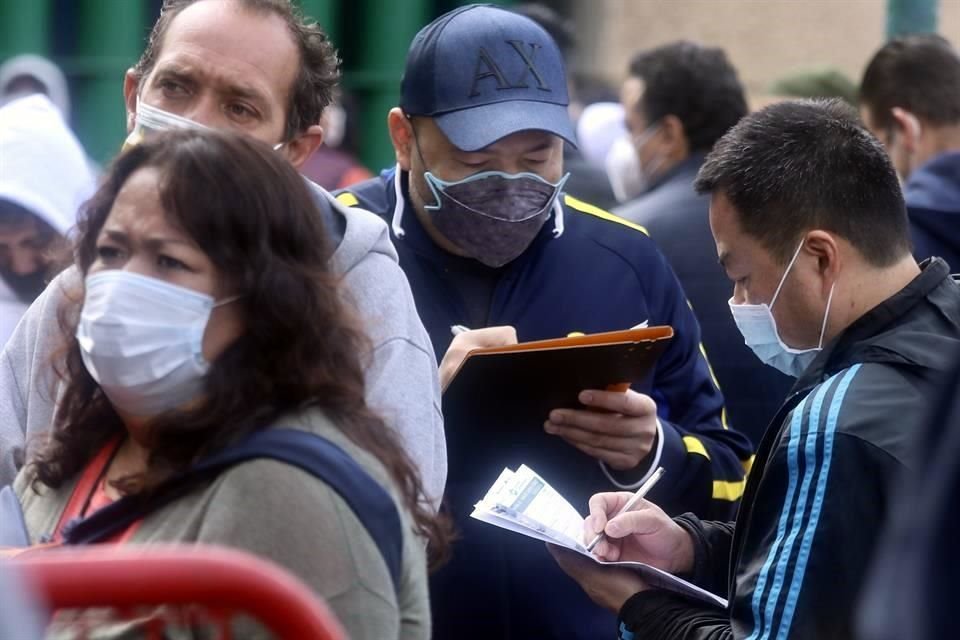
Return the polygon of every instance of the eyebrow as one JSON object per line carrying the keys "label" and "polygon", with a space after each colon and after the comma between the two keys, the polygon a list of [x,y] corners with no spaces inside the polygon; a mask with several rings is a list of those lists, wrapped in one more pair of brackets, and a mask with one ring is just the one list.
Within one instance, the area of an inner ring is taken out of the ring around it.
{"label": "eyebrow", "polygon": [[[263,91],[251,85],[239,83],[221,76],[213,76],[214,83],[226,88],[218,90],[222,93],[236,97],[254,101],[265,110],[269,109],[269,100]],[[174,62],[170,62],[157,69],[155,79],[164,77],[176,80],[184,84],[195,86],[199,83],[197,77],[205,75],[200,71]]]}
{"label": "eyebrow", "polygon": [[[473,156],[494,157],[498,155],[498,152],[492,148],[495,144],[484,148],[473,151],[465,151],[457,149],[460,155],[469,157]],[[536,153],[548,150],[553,146],[553,140],[547,140],[523,150],[518,154],[522,156],[529,154]]]}
{"label": "eyebrow", "polygon": [[548,139],[539,144],[526,150],[525,153],[533,153],[541,151],[550,149],[553,145],[553,139]]}
{"label": "eyebrow", "polygon": [[[192,242],[175,238],[157,237],[149,237],[143,243],[144,246],[153,250],[160,248],[166,245],[177,244],[186,246],[192,248],[197,248]],[[107,237],[112,241],[127,245],[131,244],[129,235],[125,232],[114,229],[105,229],[103,233]]]}

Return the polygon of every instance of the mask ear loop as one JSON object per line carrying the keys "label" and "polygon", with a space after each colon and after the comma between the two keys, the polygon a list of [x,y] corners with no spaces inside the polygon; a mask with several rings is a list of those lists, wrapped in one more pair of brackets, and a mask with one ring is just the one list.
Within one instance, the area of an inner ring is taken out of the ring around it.
{"label": "mask ear loop", "polygon": [[244,297],[242,294],[225,298],[215,302],[212,306],[212,310],[213,309],[230,304]]}
{"label": "mask ear loop", "polygon": [[770,310],[775,303],[791,269],[797,259],[805,241],[805,239],[801,239],[800,243],[797,248],[784,273],[772,299],[769,305]]}
{"label": "mask ear loop", "polygon": [[555,221],[553,233],[554,238],[558,238],[563,235],[565,229],[563,208],[560,199],[561,195],[559,193],[554,201],[553,207],[554,211],[554,217]]}
{"label": "mask ear loop", "polygon": [[[410,122],[411,130],[413,134],[414,141],[417,154],[420,159],[422,167],[424,168],[424,178],[434,197],[434,205],[425,205],[428,209],[440,206],[441,200],[433,183],[427,177],[428,173],[432,179],[438,180],[429,168],[422,155],[418,137],[412,118],[406,116]],[[410,187],[413,188],[413,184],[411,180]]]}
{"label": "mask ear loop", "polygon": [[402,238],[405,234],[402,224],[402,218],[405,206],[401,185],[401,169],[398,163],[395,170],[394,183],[395,198],[396,202],[393,215],[391,222],[391,227],[394,233],[398,238]]}
{"label": "mask ear loop", "polygon": [[823,341],[825,332],[825,328],[828,321],[830,309],[831,309],[832,301],[836,283],[834,282],[831,286],[830,292],[828,296],[827,304],[821,329],[819,340],[818,348],[823,349]]}

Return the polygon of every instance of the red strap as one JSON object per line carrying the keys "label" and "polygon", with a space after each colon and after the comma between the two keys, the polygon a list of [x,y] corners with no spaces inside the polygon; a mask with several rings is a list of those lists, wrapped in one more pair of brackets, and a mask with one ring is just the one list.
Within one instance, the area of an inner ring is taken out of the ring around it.
{"label": "red strap", "polygon": [[[119,436],[107,443],[84,468],[67,504],[55,528],[53,539],[58,542],[62,542],[62,530],[69,521],[89,514],[83,514],[84,507],[93,503],[95,495],[100,489],[101,481],[104,477],[105,471],[121,441]],[[139,524],[138,520],[125,530],[103,542],[124,542],[129,539]]]}

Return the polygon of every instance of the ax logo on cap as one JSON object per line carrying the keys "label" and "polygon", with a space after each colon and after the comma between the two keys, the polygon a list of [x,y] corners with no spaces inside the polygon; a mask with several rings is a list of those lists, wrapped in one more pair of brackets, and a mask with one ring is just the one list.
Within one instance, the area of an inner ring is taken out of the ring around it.
{"label": "ax logo on cap", "polygon": [[519,57],[524,67],[521,76],[511,84],[502,69],[484,47],[479,48],[474,75],[469,97],[473,98],[482,94],[478,87],[482,80],[493,79],[497,82],[497,91],[508,89],[525,89],[529,88],[527,81],[531,74],[537,82],[537,89],[544,91],[552,91],[534,64],[537,52],[542,46],[536,43],[525,43],[529,48],[529,54],[525,52],[524,42],[520,40],[507,40],[506,42]]}

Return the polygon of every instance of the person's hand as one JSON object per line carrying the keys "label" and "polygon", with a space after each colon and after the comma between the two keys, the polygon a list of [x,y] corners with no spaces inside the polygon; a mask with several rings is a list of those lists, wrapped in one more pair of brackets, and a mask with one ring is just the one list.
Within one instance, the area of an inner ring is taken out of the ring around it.
{"label": "person's hand", "polygon": [[548,549],[562,570],[577,582],[594,603],[615,613],[619,612],[626,600],[639,591],[649,588],[636,572],[629,569],[601,565],[575,552],[547,543]]}
{"label": "person's hand", "polygon": [[443,358],[439,368],[440,388],[445,389],[470,351],[477,349],[514,345],[518,342],[516,330],[511,326],[498,326],[462,332],[454,337]]}
{"label": "person's hand", "polygon": [[545,432],[561,437],[568,443],[588,455],[602,461],[613,469],[622,471],[633,469],[645,459],[655,442],[657,430],[657,404],[648,396],[629,389],[625,392],[588,390],[579,393],[579,401],[594,410],[557,409],[550,412],[549,418],[544,425]]}
{"label": "person's hand", "polygon": [[590,515],[584,520],[584,540],[587,545],[600,531],[606,535],[594,548],[593,552],[598,558],[608,561],[634,561],[648,564],[674,574],[691,572],[694,564],[694,554],[693,541],[687,532],[656,505],[646,500],[642,499],[627,512],[615,516],[633,495],[629,492],[596,493],[589,501]]}

